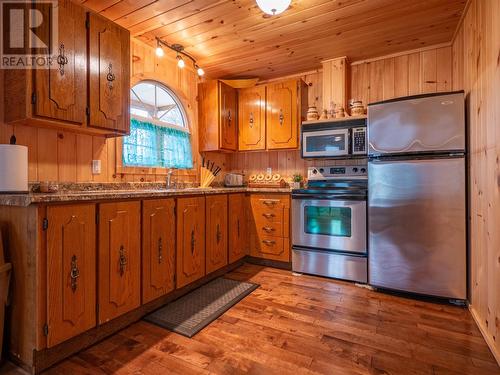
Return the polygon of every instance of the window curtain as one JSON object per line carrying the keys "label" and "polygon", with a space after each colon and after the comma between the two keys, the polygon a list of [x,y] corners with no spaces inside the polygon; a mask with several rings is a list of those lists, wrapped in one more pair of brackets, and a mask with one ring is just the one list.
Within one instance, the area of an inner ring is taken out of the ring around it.
{"label": "window curtain", "polygon": [[123,164],[127,166],[158,167],[188,169],[193,168],[191,141],[190,134],[181,130],[156,125],[150,122],[142,121],[132,118],[130,135],[123,138]]}

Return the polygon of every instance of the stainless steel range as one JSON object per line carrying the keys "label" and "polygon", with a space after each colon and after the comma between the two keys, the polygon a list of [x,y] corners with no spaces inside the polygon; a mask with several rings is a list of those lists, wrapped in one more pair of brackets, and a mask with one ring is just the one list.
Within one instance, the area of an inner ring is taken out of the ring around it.
{"label": "stainless steel range", "polygon": [[352,165],[348,166],[314,167],[308,168],[308,188],[293,190],[292,195],[292,267],[293,271],[361,282],[367,282],[367,171],[365,166]]}

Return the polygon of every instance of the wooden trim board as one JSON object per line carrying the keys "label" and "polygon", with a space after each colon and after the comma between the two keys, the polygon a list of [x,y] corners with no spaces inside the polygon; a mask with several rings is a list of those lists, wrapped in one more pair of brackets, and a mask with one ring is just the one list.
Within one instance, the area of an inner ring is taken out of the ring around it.
{"label": "wooden trim board", "polygon": [[491,336],[487,334],[487,330],[482,323],[480,318],[478,314],[474,308],[470,303],[468,307],[473,318],[481,333],[489,348],[496,360],[500,367],[500,352],[496,350],[495,344],[492,340]]}

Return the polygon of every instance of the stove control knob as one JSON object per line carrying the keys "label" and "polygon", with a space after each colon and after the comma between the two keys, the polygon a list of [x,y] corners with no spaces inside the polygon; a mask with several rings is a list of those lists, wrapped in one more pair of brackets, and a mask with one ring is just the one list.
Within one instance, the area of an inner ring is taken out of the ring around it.
{"label": "stove control knob", "polygon": [[317,169],[313,169],[312,172],[313,174],[317,174],[318,173]]}
{"label": "stove control knob", "polygon": [[354,173],[357,173],[358,172],[358,168],[356,167],[355,167],[352,169]]}
{"label": "stove control knob", "polygon": [[360,172],[361,170],[361,173],[366,173],[366,169],[365,168],[361,168]]}
{"label": "stove control knob", "polygon": [[324,171],[323,167],[322,169],[321,167],[319,170],[320,173],[323,173]]}

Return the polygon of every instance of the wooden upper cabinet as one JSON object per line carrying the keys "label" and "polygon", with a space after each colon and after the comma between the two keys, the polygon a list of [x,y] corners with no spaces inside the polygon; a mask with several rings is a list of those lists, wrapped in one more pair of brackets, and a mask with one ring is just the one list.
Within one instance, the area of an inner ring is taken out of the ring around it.
{"label": "wooden upper cabinet", "polygon": [[47,320],[48,331],[47,338],[47,347],[52,347],[91,328],[96,326],[96,241],[95,206],[91,204],[83,204],[81,205],[49,206],[47,210],[48,227],[47,234]]}
{"label": "wooden upper cabinet", "polygon": [[100,204],[99,213],[99,235],[98,240],[99,270],[98,279],[99,311],[99,323],[101,324],[132,310],[140,305],[141,271],[140,214],[141,210],[140,202],[128,202],[106,203]]}
{"label": "wooden upper cabinet", "polygon": [[89,28],[89,51],[90,55],[89,68],[89,105],[90,109],[89,126],[113,130],[122,133],[128,133],[130,126],[130,117],[129,113],[130,101],[130,35],[129,31],[98,15],[89,12],[88,16]]}
{"label": "wooden upper cabinet", "polygon": [[[6,123],[47,127],[96,135],[116,136],[125,134],[129,131],[130,47],[130,39],[129,32],[112,22],[92,13],[88,13],[83,7],[70,0],[59,0],[57,21],[58,35],[57,42],[50,46],[50,56],[53,62],[51,69],[20,69],[6,70],[4,74],[4,106],[9,109],[4,116]],[[55,19],[44,14],[45,21],[37,32],[49,32]],[[39,10],[43,13],[48,13],[47,7],[39,5]]]}
{"label": "wooden upper cabinet", "polygon": [[[51,69],[35,69],[33,85],[33,110],[34,116],[63,121],[77,125],[85,124],[86,98],[82,93],[86,92],[86,71],[87,58],[85,21],[87,17],[83,8],[68,0],[58,2],[58,44],[52,54],[55,66]],[[52,27],[53,18],[49,18],[49,22],[41,25]]]}
{"label": "wooden upper cabinet", "polygon": [[269,84],[267,85],[266,118],[266,139],[267,149],[295,149],[299,147],[299,128],[301,121],[304,117],[307,110],[307,88],[302,80],[288,80]]}
{"label": "wooden upper cabinet", "polygon": [[220,194],[222,195],[212,195],[206,197],[206,273],[208,274],[217,270],[227,265],[228,263],[228,199],[227,195]]}
{"label": "wooden upper cabinet", "polygon": [[143,303],[147,303],[172,291],[175,287],[175,198],[167,199],[143,201],[142,258],[143,270],[142,279]]}
{"label": "wooden upper cabinet", "polygon": [[229,214],[228,223],[229,240],[228,245],[229,252],[228,256],[228,260],[230,264],[244,257],[248,251],[247,212],[247,197],[242,192],[237,194],[230,194],[228,198],[228,210]]}
{"label": "wooden upper cabinet", "polygon": [[227,151],[236,151],[238,147],[238,116],[237,111],[238,97],[237,90],[219,81],[213,80],[198,84],[199,126],[199,133],[200,151],[216,151],[220,150]]}
{"label": "wooden upper cabinet", "polygon": [[177,199],[177,267],[176,279],[177,289],[185,286],[201,278],[205,275],[205,197],[187,197]]}
{"label": "wooden upper cabinet", "polygon": [[266,97],[266,86],[263,85],[239,90],[238,99],[238,118],[239,140],[239,151],[258,150],[264,150],[266,147],[265,139],[266,125],[265,113]]}

